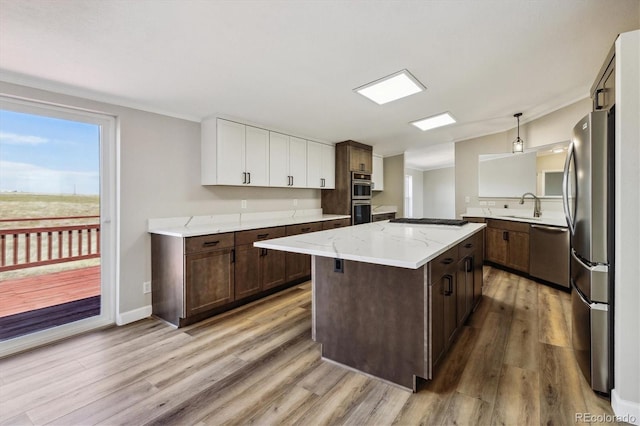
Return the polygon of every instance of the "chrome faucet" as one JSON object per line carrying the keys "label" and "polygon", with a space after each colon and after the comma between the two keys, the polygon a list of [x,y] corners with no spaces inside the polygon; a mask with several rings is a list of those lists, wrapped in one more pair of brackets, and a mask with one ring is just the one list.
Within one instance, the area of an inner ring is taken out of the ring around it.
{"label": "chrome faucet", "polygon": [[519,204],[524,204],[525,197],[528,195],[532,196],[534,200],[534,217],[540,217],[541,215],[541,211],[540,200],[537,196],[530,192],[525,192],[520,199]]}

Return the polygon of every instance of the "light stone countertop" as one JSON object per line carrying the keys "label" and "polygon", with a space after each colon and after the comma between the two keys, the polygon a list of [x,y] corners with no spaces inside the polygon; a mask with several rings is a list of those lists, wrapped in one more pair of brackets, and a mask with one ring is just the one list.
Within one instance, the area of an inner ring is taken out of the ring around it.
{"label": "light stone countertop", "polygon": [[369,263],[413,269],[419,268],[465,239],[484,228],[486,224],[469,223],[463,226],[425,225],[413,225],[382,221],[371,223],[257,242],[253,246],[264,248]]}
{"label": "light stone countertop", "polygon": [[393,213],[397,213],[397,206],[389,205],[375,205],[377,206],[372,206],[372,215],[383,214]]}
{"label": "light stone countertop", "polygon": [[466,213],[462,214],[462,218],[477,217],[489,218],[528,223],[536,225],[544,225],[560,227],[568,227],[563,212],[551,211],[543,211],[541,217],[535,218],[531,210],[521,209],[487,208],[468,208]]}
{"label": "light stone countertop", "polygon": [[349,218],[349,215],[322,214],[322,209],[307,210],[232,214],[153,219],[148,220],[148,233],[179,237],[190,237],[223,233],[282,226]]}

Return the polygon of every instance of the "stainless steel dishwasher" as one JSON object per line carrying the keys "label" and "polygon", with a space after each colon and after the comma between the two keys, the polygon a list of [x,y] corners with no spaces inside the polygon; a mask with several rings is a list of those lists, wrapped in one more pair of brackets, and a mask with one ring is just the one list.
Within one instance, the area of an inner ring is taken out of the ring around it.
{"label": "stainless steel dishwasher", "polygon": [[538,225],[531,224],[530,229],[530,275],[570,289],[569,276],[570,248],[569,228]]}

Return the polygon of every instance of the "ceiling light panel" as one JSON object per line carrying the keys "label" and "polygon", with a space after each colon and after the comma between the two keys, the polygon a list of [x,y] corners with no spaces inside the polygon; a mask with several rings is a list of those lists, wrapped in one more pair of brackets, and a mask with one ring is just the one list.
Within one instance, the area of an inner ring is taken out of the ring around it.
{"label": "ceiling light panel", "polygon": [[411,124],[415,126],[424,131],[452,124],[456,122],[454,118],[449,112],[445,112],[445,113],[422,119],[411,122]]}
{"label": "ceiling light panel", "polygon": [[406,69],[398,72],[365,85],[353,90],[380,105],[426,90],[426,88],[410,73]]}

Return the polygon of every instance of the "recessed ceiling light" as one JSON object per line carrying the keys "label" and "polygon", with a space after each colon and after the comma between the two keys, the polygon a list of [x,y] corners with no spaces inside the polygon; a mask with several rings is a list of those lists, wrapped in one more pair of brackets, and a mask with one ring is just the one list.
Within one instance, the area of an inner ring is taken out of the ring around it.
{"label": "recessed ceiling light", "polygon": [[560,153],[564,152],[565,149],[563,148],[556,148],[551,151],[554,153]]}
{"label": "recessed ceiling light", "polygon": [[426,88],[412,75],[407,70],[403,70],[357,88],[353,90],[380,105],[426,90]]}
{"label": "recessed ceiling light", "polygon": [[411,124],[415,126],[424,131],[451,124],[455,123],[456,121],[450,113],[446,112],[441,114],[411,122]]}

